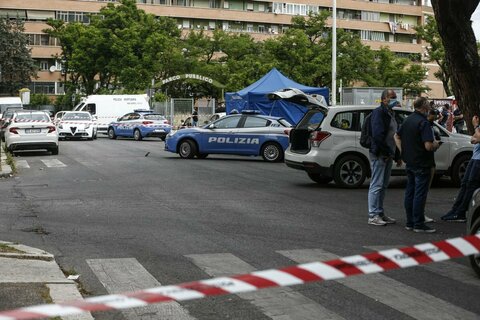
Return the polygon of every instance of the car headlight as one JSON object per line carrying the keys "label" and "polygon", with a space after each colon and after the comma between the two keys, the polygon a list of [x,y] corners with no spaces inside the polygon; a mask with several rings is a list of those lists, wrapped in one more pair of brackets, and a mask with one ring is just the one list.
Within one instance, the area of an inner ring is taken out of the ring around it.
{"label": "car headlight", "polygon": [[89,129],[91,125],[92,124],[86,124],[85,127],[85,129]]}
{"label": "car headlight", "polygon": [[178,131],[176,130],[171,130],[168,134],[167,136],[172,137],[170,136],[176,135],[174,134]]}

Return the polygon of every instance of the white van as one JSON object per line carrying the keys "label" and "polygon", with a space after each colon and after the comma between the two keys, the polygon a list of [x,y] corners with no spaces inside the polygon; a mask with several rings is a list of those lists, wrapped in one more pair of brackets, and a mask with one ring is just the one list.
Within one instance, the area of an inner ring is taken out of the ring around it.
{"label": "white van", "polygon": [[127,113],[134,112],[134,110],[139,109],[150,110],[150,108],[147,95],[91,95],[86,98],[73,109],[73,111],[86,111],[90,112],[97,122],[97,132],[100,133],[107,134],[108,125]]}
{"label": "white van", "polygon": [[18,97],[0,97],[0,119],[2,118],[3,114],[7,109],[7,108],[11,108],[22,109],[23,107],[23,105],[21,99]]}

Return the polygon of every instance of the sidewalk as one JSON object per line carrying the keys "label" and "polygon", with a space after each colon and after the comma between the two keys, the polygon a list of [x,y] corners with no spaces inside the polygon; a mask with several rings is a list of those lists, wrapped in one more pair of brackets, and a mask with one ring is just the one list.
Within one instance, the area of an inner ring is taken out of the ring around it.
{"label": "sidewalk", "polygon": [[7,158],[3,148],[4,147],[4,143],[0,142],[0,178],[10,177],[12,173],[12,169],[11,168],[6,162],[6,160]]}
{"label": "sidewalk", "polygon": [[[53,303],[82,299],[82,297],[74,281],[67,279],[55,261],[54,256],[42,250],[18,244],[14,244],[10,242],[0,241],[0,310],[5,311],[10,309],[30,306],[38,304]],[[93,320],[92,316],[86,313],[74,316],[62,317],[62,319],[74,320]]]}

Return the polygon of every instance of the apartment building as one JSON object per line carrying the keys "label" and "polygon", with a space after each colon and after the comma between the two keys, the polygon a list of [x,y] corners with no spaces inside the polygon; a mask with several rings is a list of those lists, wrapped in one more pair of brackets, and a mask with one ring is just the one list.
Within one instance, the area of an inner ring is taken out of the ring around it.
{"label": "apartment building", "polygon": [[[306,16],[309,11],[332,10],[333,0],[278,0],[274,1],[250,0],[137,0],[138,7],[149,13],[159,16],[166,16],[176,19],[179,28],[185,31],[204,29],[208,31],[220,28],[226,31],[248,33],[259,41],[282,33],[290,26],[292,16],[297,15]],[[337,0],[337,26],[358,34],[364,43],[376,50],[385,45],[398,54],[419,61],[425,47],[416,37],[414,27],[423,24],[426,16],[434,14],[429,0]],[[32,93],[41,93],[56,95],[63,93],[61,62],[54,59],[54,55],[61,52],[57,39],[51,38],[41,31],[47,27],[45,23],[46,19],[51,18],[72,22],[88,23],[90,14],[98,12],[108,2],[118,2],[114,0],[0,0],[0,16],[19,17],[25,20],[25,32],[29,35],[33,58],[38,62],[39,70],[38,79],[32,80],[30,87]],[[433,74],[438,66],[428,64],[428,76],[426,83],[432,90],[427,94],[431,97],[441,98],[445,96],[441,82],[434,78]]]}

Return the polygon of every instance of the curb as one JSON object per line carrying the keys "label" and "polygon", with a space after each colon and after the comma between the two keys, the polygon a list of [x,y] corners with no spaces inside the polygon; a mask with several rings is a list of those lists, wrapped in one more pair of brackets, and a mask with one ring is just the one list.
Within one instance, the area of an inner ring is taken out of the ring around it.
{"label": "curb", "polygon": [[[0,273],[2,276],[0,279],[0,286],[16,283],[22,283],[35,285],[42,284],[48,288],[50,297],[54,304],[72,300],[82,300],[83,298],[78,289],[76,282],[65,277],[62,271],[56,262],[53,255],[43,250],[27,246],[6,241],[0,241],[0,245],[5,245],[19,252],[0,252]],[[94,320],[90,313],[76,315],[62,316],[61,319],[67,320]]]}
{"label": "curb", "polygon": [[7,158],[5,153],[3,147],[4,144],[0,142],[0,178],[4,178],[11,177],[12,175],[12,168],[6,162],[6,158]]}

